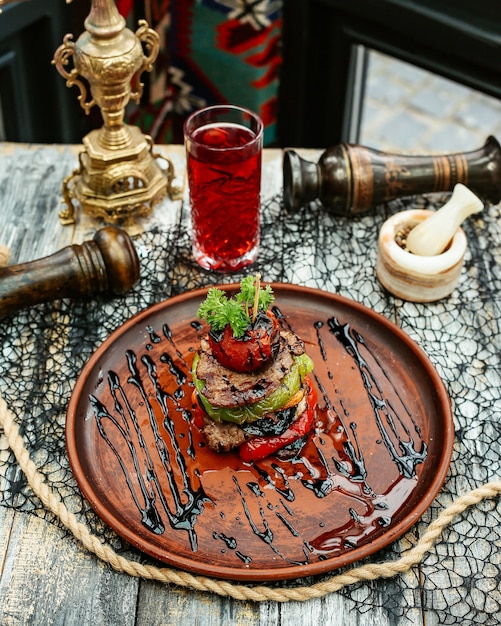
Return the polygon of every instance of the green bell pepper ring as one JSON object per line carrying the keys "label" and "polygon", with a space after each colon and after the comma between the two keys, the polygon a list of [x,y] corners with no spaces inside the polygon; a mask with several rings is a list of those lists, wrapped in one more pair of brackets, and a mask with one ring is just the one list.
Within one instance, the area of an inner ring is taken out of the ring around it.
{"label": "green bell pepper ring", "polygon": [[196,369],[199,358],[198,354],[194,357],[192,368],[193,381],[200,400],[207,414],[216,422],[225,421],[241,424],[258,420],[264,416],[277,410],[287,402],[300,388],[305,377],[313,368],[313,360],[305,353],[299,356],[294,356],[294,362],[290,370],[283,379],[277,389],[266,397],[253,404],[229,408],[213,407],[202,392],[205,385],[204,381],[197,378]]}

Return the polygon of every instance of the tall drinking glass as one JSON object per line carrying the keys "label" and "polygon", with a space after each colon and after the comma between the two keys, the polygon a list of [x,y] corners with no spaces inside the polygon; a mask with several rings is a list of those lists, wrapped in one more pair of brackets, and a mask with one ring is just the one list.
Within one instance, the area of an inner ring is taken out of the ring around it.
{"label": "tall drinking glass", "polygon": [[256,261],[259,244],[261,168],[263,133],[263,121],[254,113],[244,108],[231,105],[218,105],[205,108],[195,112],[185,121],[184,128],[193,235],[192,245],[195,259],[203,268],[224,272],[237,270]]}

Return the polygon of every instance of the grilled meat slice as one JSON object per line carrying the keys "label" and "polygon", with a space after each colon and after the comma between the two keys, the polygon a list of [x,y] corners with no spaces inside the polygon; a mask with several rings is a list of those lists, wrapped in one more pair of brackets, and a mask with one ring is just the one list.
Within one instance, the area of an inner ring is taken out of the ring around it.
{"label": "grilled meat slice", "polygon": [[199,353],[199,360],[196,371],[197,378],[204,381],[205,385],[202,392],[212,406],[228,408],[252,404],[266,397],[278,388],[283,378],[290,370],[293,364],[293,355],[299,355],[305,352],[304,343],[289,331],[280,331],[280,346],[276,359],[255,373],[242,373],[233,371],[221,365],[213,355],[206,338],[202,338]]}
{"label": "grilled meat slice", "polygon": [[305,352],[305,346],[303,341],[295,334],[291,331],[287,330],[281,330],[281,336],[286,342],[291,353],[295,356],[299,356]]}
{"label": "grilled meat slice", "polygon": [[238,447],[248,439],[246,433],[236,424],[228,422],[216,422],[208,417],[204,416],[202,431],[206,439],[207,444],[209,448],[216,452],[227,452]]}

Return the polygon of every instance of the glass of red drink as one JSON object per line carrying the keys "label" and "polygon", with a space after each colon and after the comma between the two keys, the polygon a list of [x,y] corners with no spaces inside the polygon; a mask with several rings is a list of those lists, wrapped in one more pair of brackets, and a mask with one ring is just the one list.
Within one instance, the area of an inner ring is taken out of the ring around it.
{"label": "glass of red drink", "polygon": [[263,122],[253,111],[233,105],[216,105],[196,111],[185,121],[184,128],[193,235],[193,253],[196,260],[203,268],[224,272],[237,270],[255,261],[258,253],[260,222],[261,163],[263,136]]}

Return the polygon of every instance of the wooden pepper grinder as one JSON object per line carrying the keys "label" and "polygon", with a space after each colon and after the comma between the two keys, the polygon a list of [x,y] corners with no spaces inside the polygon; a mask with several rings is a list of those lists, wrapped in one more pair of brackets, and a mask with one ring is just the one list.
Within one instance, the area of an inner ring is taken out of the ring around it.
{"label": "wooden pepper grinder", "polygon": [[326,209],[336,216],[356,216],[379,204],[399,198],[423,193],[451,191],[458,182],[466,185],[476,194],[495,204],[501,200],[501,147],[494,137],[490,136],[481,148],[472,152],[425,156],[401,155],[382,152],[358,145],[342,144],[327,149],[316,163],[304,160],[293,150],[284,151],[283,174],[284,200],[287,209],[295,210],[318,198]]}
{"label": "wooden pepper grinder", "polygon": [[13,266],[0,268],[0,319],[20,309],[47,301],[68,297],[80,297],[87,298],[99,294],[122,295],[132,288],[139,278],[139,261],[136,250],[129,236],[124,230],[110,226],[98,230],[92,240],[66,247],[52,255],[33,261]]}

